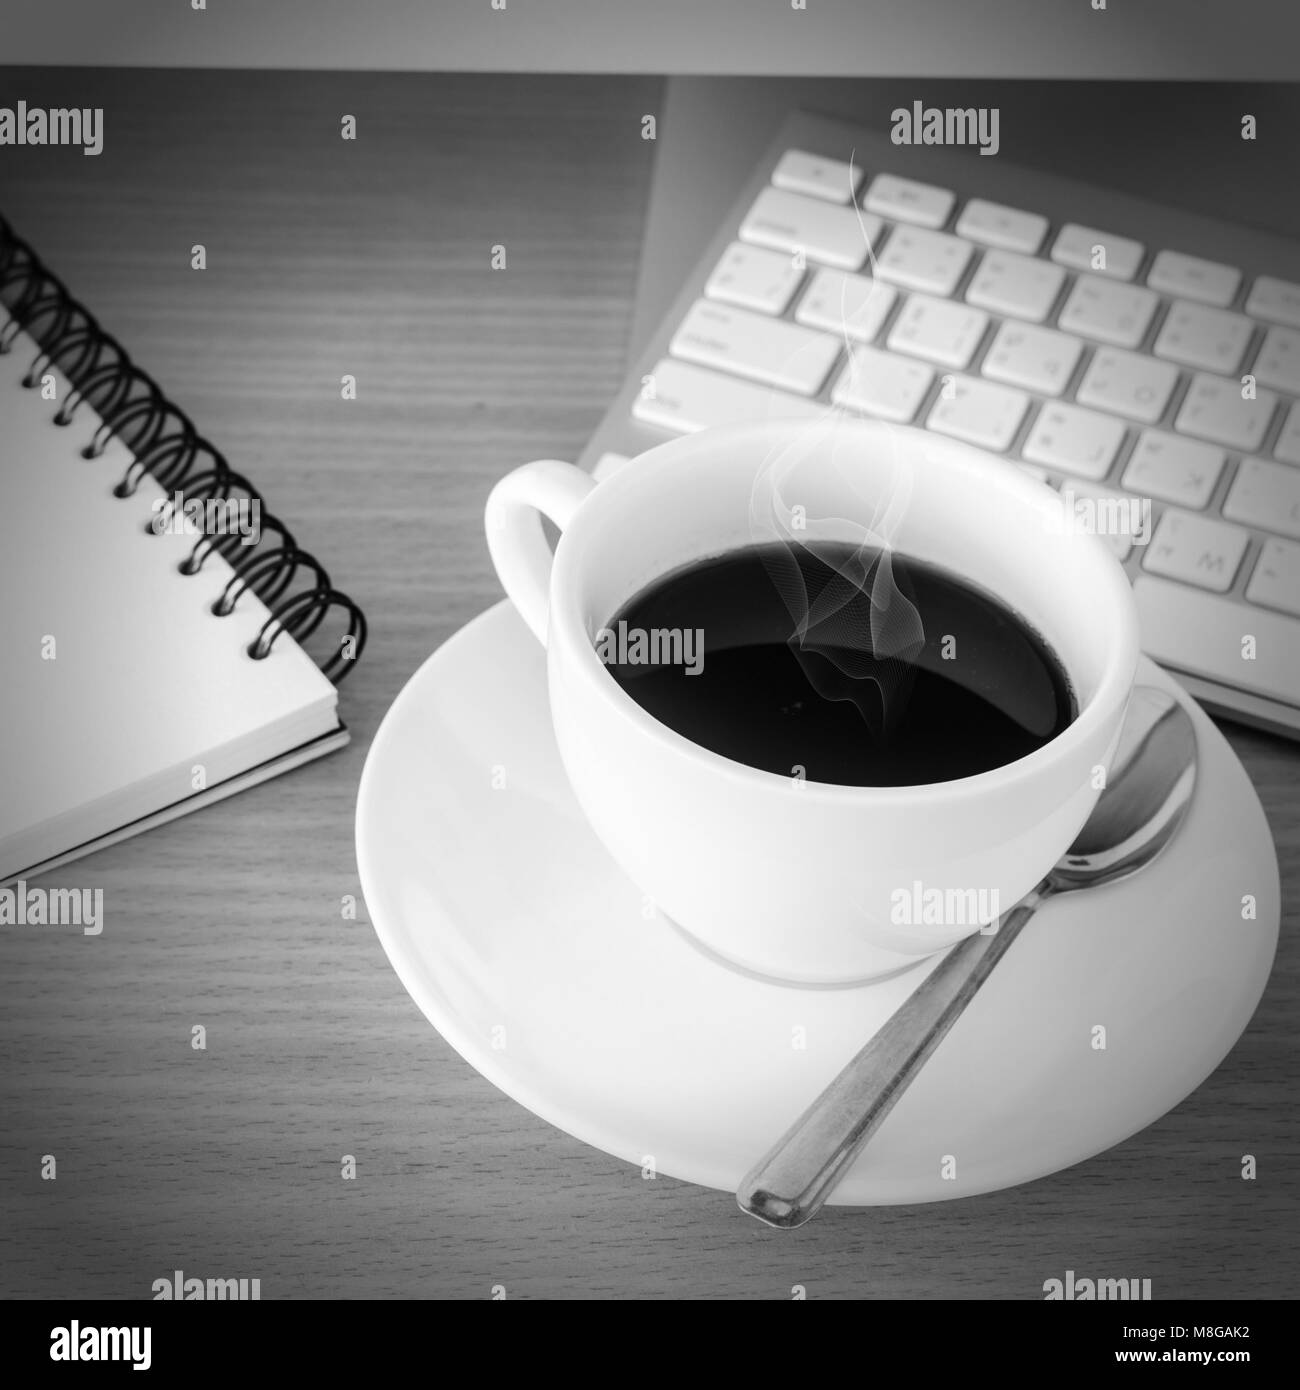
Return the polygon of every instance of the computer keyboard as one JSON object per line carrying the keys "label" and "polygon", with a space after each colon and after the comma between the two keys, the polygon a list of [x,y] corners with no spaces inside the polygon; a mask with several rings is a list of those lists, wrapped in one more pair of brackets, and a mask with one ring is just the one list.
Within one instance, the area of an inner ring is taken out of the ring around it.
{"label": "computer keyboard", "polygon": [[672,435],[754,419],[822,416],[828,408],[927,428],[989,450],[1075,496],[1147,498],[1153,528],[1145,545],[1126,535],[1105,536],[1134,583],[1145,648],[1217,712],[1300,738],[1300,248],[1230,224],[1214,224],[1022,168],[1001,166],[964,152],[899,150],[883,136],[800,114],[792,118],[685,284],[680,298],[583,455],[599,476]]}

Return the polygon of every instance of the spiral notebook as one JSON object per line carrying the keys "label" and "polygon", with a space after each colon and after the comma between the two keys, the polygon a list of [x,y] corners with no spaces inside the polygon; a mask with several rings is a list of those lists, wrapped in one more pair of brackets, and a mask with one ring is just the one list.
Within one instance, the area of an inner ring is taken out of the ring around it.
{"label": "spiral notebook", "polygon": [[[0,219],[0,883],[30,877],[277,775],[347,743],[348,733],[338,716],[336,682],[351,669],[365,642],[365,619],[241,478]],[[339,609],[349,625],[322,668],[301,647]]]}

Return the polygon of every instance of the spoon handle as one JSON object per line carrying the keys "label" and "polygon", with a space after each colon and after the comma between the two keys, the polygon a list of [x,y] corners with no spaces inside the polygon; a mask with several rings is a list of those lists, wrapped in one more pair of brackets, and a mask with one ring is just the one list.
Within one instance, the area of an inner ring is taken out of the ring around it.
{"label": "spoon handle", "polygon": [[737,1190],[740,1208],[769,1225],[791,1229],[805,1223],[818,1212],[847,1169],[900,1098],[1041,902],[1044,890],[1040,884],[1010,912],[993,933],[975,933],[957,944],[747,1175]]}

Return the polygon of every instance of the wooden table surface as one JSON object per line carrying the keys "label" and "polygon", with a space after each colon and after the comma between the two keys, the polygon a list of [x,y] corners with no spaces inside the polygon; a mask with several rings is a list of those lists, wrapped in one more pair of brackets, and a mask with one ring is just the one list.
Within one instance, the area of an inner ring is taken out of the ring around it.
{"label": "wooden table surface", "polygon": [[[368,745],[390,701],[428,653],[500,596],[482,541],[480,511],[492,481],[531,456],[575,457],[621,377],[654,147],[639,132],[662,92],[655,79],[133,73],[0,73],[31,104],[105,106],[106,152],[3,151],[0,208],[265,495],[371,618],[371,644],[341,693],[354,741],[345,752],[103,853],[59,874],[59,883],[104,887],[107,930],[97,939],[10,927],[0,940],[0,1295],[143,1297],[170,1271],[261,1279],[262,1297],[489,1297],[497,1284],[511,1297],[786,1297],[801,1283],[811,1296],[1041,1298],[1043,1281],[1066,1271],[1151,1279],[1156,1297],[1288,1297],[1297,1294],[1295,1081],[1300,830],[1300,747],[1236,728],[1225,730],[1256,784],[1279,848],[1286,908],[1273,980],[1249,1030],[1214,1076],[1169,1115],[1103,1156],[1016,1190],[936,1206],[829,1211],[801,1233],[774,1233],[743,1216],[726,1195],[640,1172],[565,1136],[495,1090],[442,1042],[400,985],[365,915],[343,920],[341,896],[360,893],[353,849],[354,796]],[[207,246],[208,271],[190,271],[190,246]],[[493,244],[508,247],[507,272],[488,268]],[[340,400],[341,374],[358,377],[357,401]],[[338,137],[343,114],[358,117],[356,143]],[[1257,1155],[1258,1179],[1239,1178],[1242,1153]],[[340,1180],[341,1155],[356,1155],[358,1179]],[[206,1052],[190,1048],[193,1024],[207,1028]],[[57,1180],[41,1180],[41,1155],[53,1153]]]}

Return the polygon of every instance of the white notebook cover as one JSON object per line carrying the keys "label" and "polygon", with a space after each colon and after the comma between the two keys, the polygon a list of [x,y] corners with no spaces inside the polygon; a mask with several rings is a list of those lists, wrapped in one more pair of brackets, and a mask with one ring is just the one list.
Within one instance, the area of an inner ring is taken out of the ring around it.
{"label": "white notebook cover", "polygon": [[248,590],[228,617],[210,611],[234,573],[220,555],[211,552],[197,575],[179,572],[198,537],[150,533],[151,503],[167,494],[146,474],[131,499],[113,495],[133,456],[115,439],[97,459],[81,457],[101,421],[87,405],[80,406],[70,426],[57,427],[52,419],[72,388],[57,371],[53,402],[21,382],[40,350],[23,333],[0,359],[0,882],[94,842],[191,799],[201,805],[220,786],[338,730],[336,688],[286,633],[260,662],[247,654],[269,612]]}

